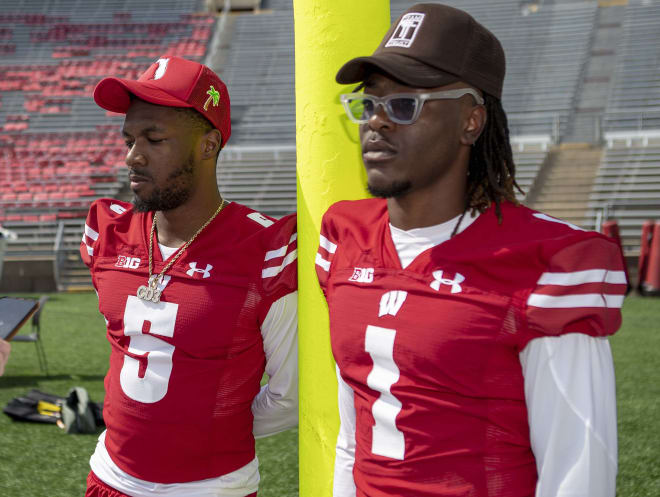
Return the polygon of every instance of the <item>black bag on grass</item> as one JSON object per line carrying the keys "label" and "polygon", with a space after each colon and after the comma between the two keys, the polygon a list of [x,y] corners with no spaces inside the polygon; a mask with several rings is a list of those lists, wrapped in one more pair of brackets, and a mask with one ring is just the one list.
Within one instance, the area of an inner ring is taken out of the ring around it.
{"label": "black bag on grass", "polygon": [[26,395],[12,399],[2,411],[15,421],[26,421],[56,424],[60,418],[61,408],[66,399],[58,396],[42,392],[33,388]]}
{"label": "black bag on grass", "polygon": [[87,391],[81,387],[74,387],[68,393],[67,397],[62,397],[50,394],[34,389],[29,391],[26,395],[12,399],[2,411],[16,421],[30,421],[56,424],[68,433],[95,433],[97,428],[104,425],[102,414],[102,405],[90,401]]}

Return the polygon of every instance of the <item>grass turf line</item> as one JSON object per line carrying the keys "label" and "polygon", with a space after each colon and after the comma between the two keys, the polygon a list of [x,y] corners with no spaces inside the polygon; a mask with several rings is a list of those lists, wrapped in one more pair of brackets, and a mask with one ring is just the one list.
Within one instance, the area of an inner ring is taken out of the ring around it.
{"label": "grass turf line", "polygon": [[[618,497],[657,497],[660,493],[660,466],[657,461],[660,449],[660,394],[657,365],[660,361],[660,300],[631,297],[624,302],[624,327],[611,339],[617,378],[617,394],[619,421],[619,456]],[[64,396],[73,385],[85,386],[93,400],[100,401],[103,396],[103,378],[108,366],[109,346],[105,338],[103,319],[98,312],[96,296],[92,294],[53,294],[42,312],[42,333],[50,370],[50,378],[40,373],[34,344],[14,343],[5,376],[0,379],[0,405],[4,406],[12,398],[34,388]],[[0,415],[0,495],[4,497],[27,497],[47,495],[54,497],[83,496],[88,468],[88,460],[96,443],[95,435],[67,435],[54,426],[12,422],[6,415]],[[262,479],[258,497],[293,497],[298,495],[298,457],[297,430],[290,431],[256,441]]]}

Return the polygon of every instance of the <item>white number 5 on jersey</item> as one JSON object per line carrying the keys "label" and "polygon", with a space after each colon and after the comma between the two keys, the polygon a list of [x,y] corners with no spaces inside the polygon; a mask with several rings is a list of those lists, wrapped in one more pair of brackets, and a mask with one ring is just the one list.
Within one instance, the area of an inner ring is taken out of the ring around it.
{"label": "white number 5 on jersey", "polygon": [[[125,394],[132,399],[144,403],[156,403],[166,395],[172,368],[172,356],[175,350],[174,346],[151,335],[157,335],[168,337],[173,337],[178,308],[178,304],[162,301],[157,304],[144,301],[135,296],[128,296],[124,317],[124,335],[131,337],[128,351],[132,354],[147,356],[147,367],[142,376],[140,372],[140,361],[128,355],[124,355],[124,362],[120,375],[120,384]],[[142,334],[144,322],[150,322],[149,334]]]}

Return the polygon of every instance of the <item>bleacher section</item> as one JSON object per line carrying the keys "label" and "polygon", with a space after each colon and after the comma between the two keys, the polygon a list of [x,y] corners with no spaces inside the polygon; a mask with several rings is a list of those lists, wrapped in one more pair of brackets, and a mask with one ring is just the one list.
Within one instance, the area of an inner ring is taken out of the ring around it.
{"label": "bleacher section", "polygon": [[88,206],[92,199],[104,196],[116,196],[121,187],[119,172],[123,161],[123,147],[117,143],[117,130],[98,127],[96,132],[75,134],[65,133],[6,135],[0,137],[0,223],[47,221],[84,217]]}
{"label": "bleacher section", "polygon": [[273,144],[295,144],[294,59],[293,48],[294,44],[293,17],[291,11],[270,11],[257,15],[242,15],[236,19],[231,49],[222,76],[227,84],[232,103],[232,134],[230,146],[250,144],[262,145]]}
{"label": "bleacher section", "polygon": [[295,145],[250,146],[236,146],[228,147],[221,152],[218,168],[218,183],[227,198],[242,203],[262,212],[268,213],[272,216],[279,217],[296,211],[296,171],[295,167],[296,155]]}
{"label": "bleacher section", "polygon": [[619,223],[625,251],[633,256],[639,253],[641,226],[647,219],[660,220],[660,76],[658,62],[660,55],[660,3],[641,0],[630,0],[626,7],[623,28],[623,41],[617,52],[617,60],[603,124],[606,149],[590,197],[590,211],[584,225],[595,227],[600,220],[616,219]]}
{"label": "bleacher section", "polygon": [[626,8],[623,41],[617,52],[617,61],[613,77],[613,85],[608,99],[606,113],[604,117],[604,131],[611,131],[660,129],[660,73],[659,69],[660,49],[660,3],[641,0],[630,0]]}
{"label": "bleacher section", "polygon": [[589,217],[584,223],[594,228],[599,220],[614,219],[618,220],[625,252],[632,255],[638,255],[642,223],[649,219],[660,220],[660,140],[646,146],[620,144],[614,143],[612,147],[606,149],[590,199],[590,208]]}
{"label": "bleacher section", "polygon": [[205,0],[153,0],[136,3],[125,0],[104,0],[97,2],[81,2],[77,0],[19,0],[8,5],[7,1],[0,12],[0,224],[18,233],[18,240],[7,242],[7,260],[25,257],[68,258],[66,254],[55,255],[56,240],[63,250],[75,251],[80,235],[80,227],[91,201],[102,196],[116,197],[127,183],[123,166],[125,151],[119,132],[121,118],[97,107],[91,98],[92,89],[101,78],[109,75],[135,78],[157,57],[166,53],[201,61],[214,28],[215,18],[203,12]]}

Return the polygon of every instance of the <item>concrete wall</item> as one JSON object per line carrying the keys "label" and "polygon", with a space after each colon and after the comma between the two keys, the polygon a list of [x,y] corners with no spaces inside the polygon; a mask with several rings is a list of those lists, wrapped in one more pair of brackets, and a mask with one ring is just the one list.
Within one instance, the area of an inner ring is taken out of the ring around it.
{"label": "concrete wall", "polygon": [[56,290],[56,285],[54,276],[53,259],[37,260],[9,260],[5,259],[0,284],[0,292],[4,293],[15,292],[51,292]]}

